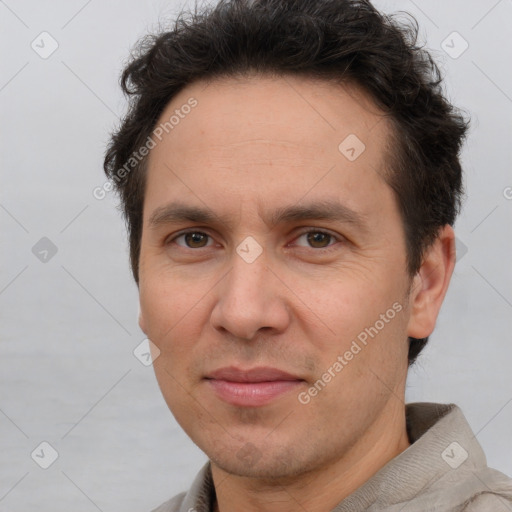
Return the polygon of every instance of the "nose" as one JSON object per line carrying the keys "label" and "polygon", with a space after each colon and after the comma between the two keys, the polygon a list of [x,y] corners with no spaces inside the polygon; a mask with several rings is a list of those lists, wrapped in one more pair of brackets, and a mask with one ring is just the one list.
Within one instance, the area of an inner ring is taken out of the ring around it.
{"label": "nose", "polygon": [[253,339],[259,331],[268,331],[283,332],[287,327],[290,321],[290,310],[287,302],[286,293],[287,289],[283,282],[278,276],[276,271],[268,267],[264,253],[252,263],[247,262],[234,252],[231,269],[221,281],[216,288],[218,295],[216,303],[211,314],[211,325],[219,331],[228,332],[237,338],[247,340]]}

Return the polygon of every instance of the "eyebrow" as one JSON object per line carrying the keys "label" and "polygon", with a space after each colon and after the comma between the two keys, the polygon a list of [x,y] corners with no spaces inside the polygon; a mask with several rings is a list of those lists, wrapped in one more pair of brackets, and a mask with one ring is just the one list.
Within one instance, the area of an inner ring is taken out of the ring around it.
{"label": "eyebrow", "polygon": [[[264,223],[271,228],[281,224],[310,220],[322,220],[343,222],[365,231],[368,227],[366,216],[349,208],[338,201],[324,200],[300,205],[298,204],[277,208],[269,214],[264,215]],[[148,224],[151,229],[156,229],[163,225],[188,221],[197,223],[210,224],[223,224],[229,228],[232,227],[231,216],[216,214],[209,209],[185,204],[180,202],[173,202],[169,204],[155,209],[150,216]]]}

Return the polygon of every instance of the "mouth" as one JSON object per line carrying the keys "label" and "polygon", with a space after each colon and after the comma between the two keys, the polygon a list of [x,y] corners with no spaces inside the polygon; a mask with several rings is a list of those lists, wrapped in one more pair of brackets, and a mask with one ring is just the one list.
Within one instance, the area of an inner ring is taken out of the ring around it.
{"label": "mouth", "polygon": [[265,405],[301,386],[306,380],[283,371],[268,367],[261,367],[244,370],[233,367],[227,367],[214,371],[204,378],[218,398],[232,405],[243,407],[256,407]]}

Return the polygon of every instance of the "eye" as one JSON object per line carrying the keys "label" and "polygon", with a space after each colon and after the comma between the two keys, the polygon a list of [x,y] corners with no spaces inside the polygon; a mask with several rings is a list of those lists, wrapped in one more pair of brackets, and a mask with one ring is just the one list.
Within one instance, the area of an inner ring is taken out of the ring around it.
{"label": "eye", "polygon": [[[198,249],[208,247],[211,243],[208,246],[208,241],[213,242],[208,234],[198,231],[188,231],[180,234],[168,241],[167,243],[175,242],[178,246],[190,249]],[[182,243],[177,242],[182,239]]]}
{"label": "eye", "polygon": [[[326,231],[315,229],[311,229],[300,234],[295,240],[295,245],[317,249],[327,249],[340,241],[336,236]],[[179,234],[165,243],[169,244],[173,242],[180,247],[187,249],[199,249],[208,247],[213,245],[213,239],[207,233],[195,230],[190,230]],[[296,243],[302,239],[303,243]]]}
{"label": "eye", "polygon": [[305,244],[296,244],[303,247],[309,247],[317,249],[322,249],[327,248],[335,244],[338,239],[331,233],[316,229],[307,231],[299,235],[299,237],[295,240],[305,240]]}

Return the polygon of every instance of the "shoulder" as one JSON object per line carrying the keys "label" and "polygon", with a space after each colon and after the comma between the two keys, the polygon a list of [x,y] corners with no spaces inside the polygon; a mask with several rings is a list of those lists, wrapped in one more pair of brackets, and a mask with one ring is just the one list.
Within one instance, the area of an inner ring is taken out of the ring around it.
{"label": "shoulder", "polygon": [[491,492],[484,492],[474,497],[462,508],[461,512],[510,512],[512,509],[512,495],[502,495]]}
{"label": "shoulder", "polygon": [[167,501],[155,509],[150,512],[178,512],[183,502],[186,492],[182,492],[171,499]]}
{"label": "shoulder", "polygon": [[497,470],[487,467],[473,473],[477,481],[473,480],[476,492],[463,505],[461,512],[512,512],[512,479],[507,475]]}

